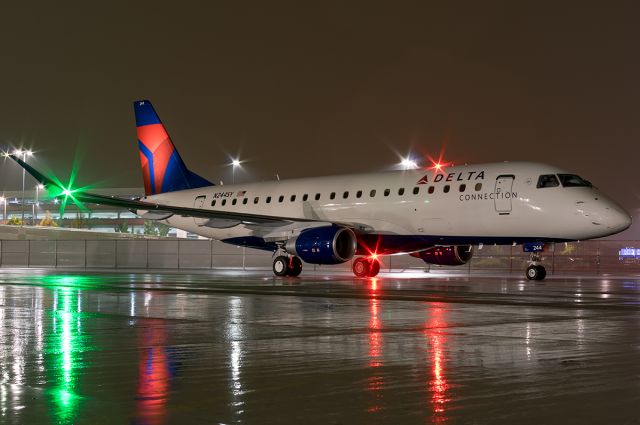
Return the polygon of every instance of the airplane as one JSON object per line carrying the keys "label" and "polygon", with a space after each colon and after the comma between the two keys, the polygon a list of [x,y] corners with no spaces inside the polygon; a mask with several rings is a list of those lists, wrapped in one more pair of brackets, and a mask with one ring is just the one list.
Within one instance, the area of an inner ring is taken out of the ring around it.
{"label": "airplane", "polygon": [[354,275],[363,278],[376,276],[380,271],[380,256],[409,254],[429,264],[463,265],[473,257],[474,246],[521,244],[531,256],[525,275],[530,280],[543,280],[547,270],[538,262],[545,244],[599,238],[623,231],[631,225],[631,217],[624,209],[580,176],[546,164],[529,162],[505,162],[442,167],[438,164],[430,169],[420,169],[236,184],[217,186],[187,168],[150,101],[141,100],[134,102],[138,144],[145,190],[145,195],[133,200],[107,196],[65,188],[44,175],[15,155],[8,154],[48,189],[55,188],[64,196],[72,196],[80,202],[109,205],[128,209],[145,219],[158,221],[172,227],[231,244],[274,252],[272,268],[275,275],[295,277],[301,273],[303,264],[338,264],[351,261]]}

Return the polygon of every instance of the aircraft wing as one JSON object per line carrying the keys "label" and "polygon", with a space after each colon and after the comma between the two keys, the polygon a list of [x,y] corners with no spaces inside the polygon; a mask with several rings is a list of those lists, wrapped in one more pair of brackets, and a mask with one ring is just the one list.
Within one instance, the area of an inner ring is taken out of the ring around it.
{"label": "aircraft wing", "polygon": [[[133,210],[142,210],[158,217],[162,216],[179,215],[214,220],[234,221],[238,224],[259,224],[297,222],[316,222],[320,220],[313,219],[282,217],[224,211],[208,210],[189,207],[170,205],[148,202],[132,199],[128,199],[95,194],[88,192],[78,191],[69,195],[81,202],[108,205]],[[8,155],[21,166],[46,188],[56,188],[64,193],[65,188],[43,174],[13,154]]]}

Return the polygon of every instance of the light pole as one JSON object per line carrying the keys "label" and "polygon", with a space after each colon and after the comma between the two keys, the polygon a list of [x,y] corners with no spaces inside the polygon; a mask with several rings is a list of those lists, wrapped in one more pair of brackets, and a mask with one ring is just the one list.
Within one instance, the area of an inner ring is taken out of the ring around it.
{"label": "light pole", "polygon": [[[22,166],[22,190],[21,213],[21,226],[25,225],[24,224],[24,215],[25,211],[24,209],[25,187],[25,170]],[[32,156],[32,151],[28,150],[18,150],[13,153],[17,156],[22,156],[23,163],[27,161],[26,160],[27,156]]]}
{"label": "light pole", "polygon": [[44,185],[41,184],[37,184],[39,185],[36,185],[36,196],[34,204],[33,202],[32,221],[32,225],[35,225],[37,220],[37,208],[39,205],[39,191],[43,189],[44,189]]}
{"label": "light pole", "polygon": [[0,198],[0,202],[3,203],[4,209],[3,216],[3,220],[4,224],[6,224],[7,206],[7,199],[3,196],[1,197]]}
{"label": "light pole", "polygon": [[235,184],[235,172],[236,168],[240,166],[241,162],[239,159],[233,159],[231,164],[232,166],[232,184]]}

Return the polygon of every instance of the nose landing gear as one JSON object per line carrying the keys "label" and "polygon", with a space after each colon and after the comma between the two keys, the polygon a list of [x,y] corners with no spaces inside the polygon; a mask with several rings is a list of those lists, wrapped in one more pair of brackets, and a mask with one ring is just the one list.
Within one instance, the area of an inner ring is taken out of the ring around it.
{"label": "nose landing gear", "polygon": [[531,264],[526,270],[526,275],[527,279],[532,280],[544,280],[546,276],[546,270],[544,266],[539,265],[535,265]]}
{"label": "nose landing gear", "polygon": [[380,264],[377,259],[360,257],[354,260],[352,268],[353,272],[356,277],[375,277],[379,272],[380,268]]}
{"label": "nose landing gear", "polygon": [[295,256],[279,256],[274,259],[273,266],[273,271],[276,276],[286,276],[295,277],[299,276],[302,270],[302,262],[299,257]]}
{"label": "nose landing gear", "polygon": [[528,280],[536,280],[540,281],[545,279],[546,275],[546,270],[544,266],[537,264],[540,260],[540,255],[536,252],[532,252],[531,255],[530,264],[527,268],[525,273]]}

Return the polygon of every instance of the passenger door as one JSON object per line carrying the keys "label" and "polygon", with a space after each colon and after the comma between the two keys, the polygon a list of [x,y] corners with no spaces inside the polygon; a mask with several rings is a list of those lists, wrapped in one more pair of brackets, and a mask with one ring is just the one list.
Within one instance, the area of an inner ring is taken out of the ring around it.
{"label": "passenger door", "polygon": [[511,201],[513,183],[515,176],[513,175],[501,175],[497,177],[495,187],[494,196],[495,210],[501,215],[508,215],[512,210],[512,199]]}

